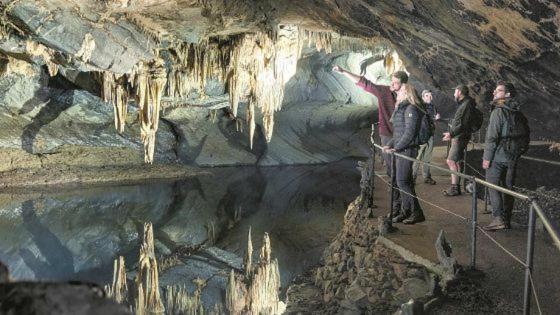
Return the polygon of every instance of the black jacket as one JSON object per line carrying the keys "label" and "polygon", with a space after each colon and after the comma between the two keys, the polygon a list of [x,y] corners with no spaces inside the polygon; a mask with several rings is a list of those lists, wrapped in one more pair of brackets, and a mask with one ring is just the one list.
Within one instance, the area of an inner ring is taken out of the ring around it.
{"label": "black jacket", "polygon": [[485,148],[483,158],[485,160],[497,162],[509,162],[514,161],[520,157],[514,157],[506,153],[501,142],[506,132],[505,128],[507,111],[515,112],[520,110],[520,105],[515,98],[508,98],[504,100],[495,102],[495,106],[491,113],[485,139]]}
{"label": "black jacket", "polygon": [[391,121],[393,125],[393,137],[389,144],[390,147],[394,148],[397,152],[412,147],[418,146],[417,141],[421,120],[422,114],[418,107],[410,104],[408,101],[403,101],[395,110],[391,118]]}
{"label": "black jacket", "polygon": [[471,135],[469,123],[470,122],[472,113],[476,105],[475,101],[469,96],[467,96],[459,102],[459,106],[454,116],[450,130],[450,134],[452,138],[458,138],[466,140],[470,139]]}

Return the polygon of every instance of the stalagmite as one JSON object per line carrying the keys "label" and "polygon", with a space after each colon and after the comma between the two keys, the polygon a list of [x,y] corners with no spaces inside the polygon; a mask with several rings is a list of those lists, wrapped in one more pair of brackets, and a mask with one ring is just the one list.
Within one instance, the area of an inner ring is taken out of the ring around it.
{"label": "stalagmite", "polygon": [[108,296],[114,300],[118,303],[125,304],[127,303],[128,296],[128,292],[126,272],[125,266],[124,257],[120,256],[114,261],[113,278],[112,285],[105,288]]}
{"label": "stalagmite", "polygon": [[144,314],[144,313],[157,314],[164,312],[164,308],[163,303],[160,297],[157,262],[155,257],[153,235],[152,223],[146,223],[144,226],[144,230],[143,243],[141,244],[138,272],[136,280],[136,284],[138,288],[137,313]]}

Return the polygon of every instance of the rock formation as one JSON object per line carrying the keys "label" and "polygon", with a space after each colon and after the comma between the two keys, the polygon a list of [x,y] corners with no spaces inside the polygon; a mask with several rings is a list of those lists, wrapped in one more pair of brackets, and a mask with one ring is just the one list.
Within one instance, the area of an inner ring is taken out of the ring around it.
{"label": "rock formation", "polygon": [[265,233],[258,263],[252,267],[252,243],[250,231],[249,230],[247,258],[245,260],[245,274],[238,275],[232,270],[228,281],[228,285],[226,293],[226,308],[230,314],[282,314],[284,305],[279,299],[280,278],[277,259],[271,260],[271,249],[269,236]]}

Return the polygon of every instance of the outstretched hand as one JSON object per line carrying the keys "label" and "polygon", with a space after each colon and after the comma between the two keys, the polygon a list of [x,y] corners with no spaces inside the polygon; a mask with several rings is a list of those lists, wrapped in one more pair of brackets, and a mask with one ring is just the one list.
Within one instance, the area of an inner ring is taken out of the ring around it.
{"label": "outstretched hand", "polygon": [[344,70],[339,66],[337,65],[335,65],[332,69],[333,72],[343,73]]}

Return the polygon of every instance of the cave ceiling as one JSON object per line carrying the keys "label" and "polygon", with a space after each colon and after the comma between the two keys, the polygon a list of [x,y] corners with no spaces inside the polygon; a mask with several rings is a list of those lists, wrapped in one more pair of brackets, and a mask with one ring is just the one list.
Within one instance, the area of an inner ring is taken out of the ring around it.
{"label": "cave ceiling", "polygon": [[[155,59],[157,48],[175,46],[181,42],[198,43],[209,38],[261,31],[274,31],[278,25],[291,24],[308,30],[330,32],[363,39],[380,39],[389,42],[399,53],[410,73],[420,81],[436,88],[448,89],[460,83],[469,84],[479,101],[487,100],[497,79],[512,80],[533,103],[529,117],[544,130],[554,130],[560,115],[556,102],[560,96],[560,7],[559,1],[531,0],[410,0],[388,1],[360,0],[153,0],[0,0],[2,17],[0,25],[0,52],[21,58],[30,54],[21,39],[30,39],[45,46],[54,57],[51,62],[62,63],[81,69],[93,69],[122,73],[129,73],[139,61]],[[87,33],[96,44],[86,56],[83,52]],[[26,56],[32,59],[38,56]]]}

